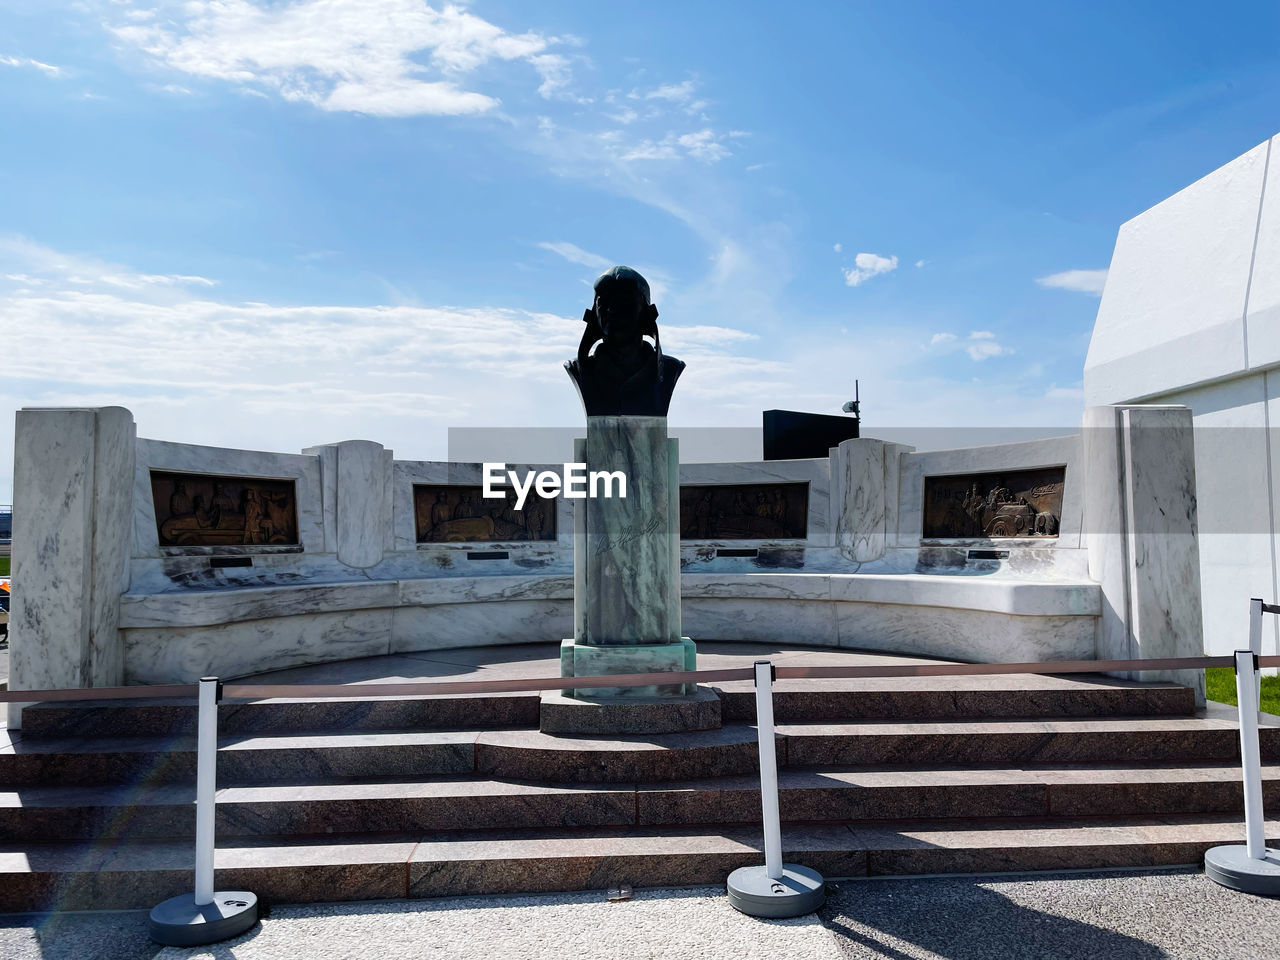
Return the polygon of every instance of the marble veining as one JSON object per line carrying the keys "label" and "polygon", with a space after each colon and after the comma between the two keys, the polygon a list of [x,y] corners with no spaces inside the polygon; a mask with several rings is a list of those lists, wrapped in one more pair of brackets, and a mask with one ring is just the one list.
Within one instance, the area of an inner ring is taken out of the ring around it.
{"label": "marble veining", "polygon": [[833,488],[836,492],[837,511],[836,540],[840,552],[851,560],[860,563],[879,560],[885,552],[886,521],[885,474],[885,443],[872,439],[851,439],[839,444],[837,463],[840,472],[833,478]]}
{"label": "marble veining", "polygon": [[588,471],[620,471],[627,480],[626,497],[589,497],[579,502],[587,518],[583,561],[585,565],[585,643],[593,645],[673,644],[680,639],[679,608],[668,601],[678,596],[680,577],[678,555],[672,544],[679,535],[678,515],[673,514],[673,505],[678,503],[670,487],[670,461],[676,452],[666,433],[666,417],[588,416],[585,459]]}
{"label": "marble veining", "polygon": [[[117,630],[121,595],[127,587],[134,430],[132,415],[121,407],[95,409],[22,410],[17,414],[15,436],[15,481],[12,580],[10,683],[12,689],[111,685],[120,681],[124,661]],[[10,704],[9,715],[12,726],[20,726],[21,704]]]}

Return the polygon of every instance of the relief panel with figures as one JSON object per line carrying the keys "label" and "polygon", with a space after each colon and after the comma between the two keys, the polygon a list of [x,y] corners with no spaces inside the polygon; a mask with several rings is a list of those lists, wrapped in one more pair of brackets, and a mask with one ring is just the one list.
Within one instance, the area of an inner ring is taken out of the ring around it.
{"label": "relief panel with figures", "polygon": [[160,546],[296,545],[299,541],[294,481],[250,477],[218,476],[151,471],[151,484]]}
{"label": "relief panel with figures", "polygon": [[801,539],[807,537],[808,483],[772,483],[762,484],[682,485],[680,491],[681,540],[713,540],[746,539],[750,540]]}
{"label": "relief panel with figures", "polygon": [[504,498],[484,498],[482,486],[414,484],[415,537],[418,543],[451,542],[547,541],[556,540],[556,501],[530,491],[522,510],[515,510],[516,492],[507,486]]}
{"label": "relief panel with figures", "polygon": [[922,537],[929,539],[1003,537],[1038,537],[1057,536],[1062,507],[1065,473],[1065,467],[955,476],[926,477]]}

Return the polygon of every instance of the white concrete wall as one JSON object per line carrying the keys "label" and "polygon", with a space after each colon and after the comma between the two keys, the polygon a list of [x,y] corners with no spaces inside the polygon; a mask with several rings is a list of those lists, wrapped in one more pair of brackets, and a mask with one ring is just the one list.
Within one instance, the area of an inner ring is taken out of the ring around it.
{"label": "white concrete wall", "polygon": [[1280,157],[1269,140],[1121,226],[1086,360],[1084,382],[1086,406],[1142,401],[1280,362],[1280,336],[1275,323],[1280,306],[1280,198],[1265,191]]}
{"label": "white concrete wall", "polygon": [[[1193,412],[1203,626],[1206,652],[1219,656],[1247,645],[1247,601],[1254,596],[1274,601],[1280,594],[1276,541],[1277,450],[1271,432],[1280,399],[1280,136],[1261,144],[1121,226],[1083,373],[1087,405],[1136,403],[1183,404]],[[1266,653],[1280,652],[1280,624],[1270,617],[1263,640]]]}

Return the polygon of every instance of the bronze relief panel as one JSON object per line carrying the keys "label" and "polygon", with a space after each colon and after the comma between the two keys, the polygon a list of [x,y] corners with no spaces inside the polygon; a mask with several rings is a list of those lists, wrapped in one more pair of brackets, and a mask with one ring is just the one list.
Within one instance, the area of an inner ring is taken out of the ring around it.
{"label": "bronze relief panel", "polygon": [[299,543],[295,481],[244,477],[178,473],[152,470],[150,475],[159,543],[163,546],[295,545]]}
{"label": "bronze relief panel", "polygon": [[1066,467],[1034,469],[953,476],[925,477],[923,537],[929,539],[1018,537],[1057,537],[1061,514]]}
{"label": "bronze relief panel", "polygon": [[556,539],[556,500],[539,496],[530,489],[522,510],[515,510],[516,492],[507,486],[504,498],[484,498],[482,486],[415,484],[413,488],[416,538],[418,543],[446,542],[551,541]]}
{"label": "bronze relief panel", "polygon": [[682,485],[680,491],[681,539],[729,540],[734,539],[759,540],[786,539],[803,539],[807,537],[808,483],[799,482],[743,485]]}

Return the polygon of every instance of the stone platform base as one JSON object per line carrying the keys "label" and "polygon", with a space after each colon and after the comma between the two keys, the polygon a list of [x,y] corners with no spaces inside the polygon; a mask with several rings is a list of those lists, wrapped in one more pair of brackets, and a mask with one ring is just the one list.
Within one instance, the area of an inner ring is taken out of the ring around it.
{"label": "stone platform base", "polygon": [[721,729],[721,700],[714,690],[699,687],[692,698],[655,697],[651,698],[634,698],[584,699],[565,696],[557,692],[543,692],[540,705],[540,731],[546,734],[615,734],[676,733]]}
{"label": "stone platform base", "polygon": [[[690,638],[682,638],[678,643],[638,645],[596,646],[579,643],[573,639],[563,639],[560,649],[561,677],[569,677],[692,671],[696,669],[696,646]],[[615,701],[642,698],[692,697],[696,691],[696,684],[652,684],[643,686],[616,688],[578,688],[564,692],[575,697]]]}

